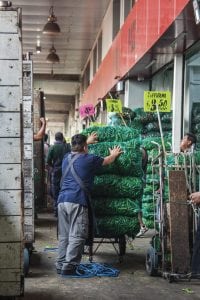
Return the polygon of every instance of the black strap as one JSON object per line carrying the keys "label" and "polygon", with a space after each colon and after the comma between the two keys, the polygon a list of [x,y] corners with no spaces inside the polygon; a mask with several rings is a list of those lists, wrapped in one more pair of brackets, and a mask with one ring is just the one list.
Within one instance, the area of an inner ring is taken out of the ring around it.
{"label": "black strap", "polygon": [[72,159],[72,155],[69,155],[67,159],[68,159],[68,165],[63,175],[61,181],[61,185],[64,179],[64,178],[70,170],[72,174],[72,175],[78,184],[85,193],[87,196],[88,213],[89,221],[89,229],[87,245],[92,245],[94,236],[95,229],[98,234],[96,219],[94,214],[94,210],[92,205],[91,196],[89,191],[80,177],[79,177],[74,168],[74,161],[82,154],[78,153]]}
{"label": "black strap", "polygon": [[63,174],[60,182],[60,189],[62,186],[62,184],[65,177],[69,171],[74,162],[74,161],[82,154],[79,153],[75,154],[72,158],[72,154],[69,154],[67,158],[69,163],[68,164],[68,165]]}

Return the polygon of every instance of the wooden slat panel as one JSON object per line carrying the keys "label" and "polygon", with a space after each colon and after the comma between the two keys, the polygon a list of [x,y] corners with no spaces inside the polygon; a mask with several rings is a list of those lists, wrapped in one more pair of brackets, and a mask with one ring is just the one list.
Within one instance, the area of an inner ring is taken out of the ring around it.
{"label": "wooden slat panel", "polygon": [[21,63],[20,61],[4,60],[0,60],[0,70],[4,70],[4,72],[1,72],[0,75],[0,86],[3,85],[15,85],[20,86],[22,78],[22,74]]}
{"label": "wooden slat panel", "polygon": [[33,148],[31,144],[25,144],[24,147],[24,159],[27,160],[31,160],[33,155],[33,149],[31,148]]}
{"label": "wooden slat panel", "polygon": [[24,120],[23,119],[24,123],[24,128],[30,127],[31,129],[33,127],[33,123],[31,117],[32,117],[31,113],[26,112],[26,113],[23,114]]}
{"label": "wooden slat panel", "polygon": [[32,126],[28,128],[24,128],[24,143],[27,144],[31,143],[32,140],[33,142],[33,128],[32,127],[34,126]]}
{"label": "wooden slat panel", "polygon": [[21,94],[19,91],[19,87],[2,86],[0,89],[0,111],[20,111],[20,104],[22,100]]}
{"label": "wooden slat panel", "polygon": [[23,290],[21,286],[20,282],[1,282],[0,287],[0,295],[5,296],[19,296],[23,294]]}
{"label": "wooden slat panel", "polygon": [[18,29],[16,25],[18,22],[17,11],[9,11],[9,13],[5,11],[1,11],[0,18],[0,22],[1,26],[0,29],[0,33],[17,33],[18,31]]}
{"label": "wooden slat panel", "polygon": [[24,190],[27,191],[32,191],[33,185],[33,181],[32,177],[25,177],[24,180]]}
{"label": "wooden slat panel", "polygon": [[21,216],[0,216],[0,229],[1,227],[0,234],[0,242],[20,242],[22,239],[22,226],[21,222],[22,222]]}
{"label": "wooden slat panel", "polygon": [[0,127],[0,137],[20,137],[20,114],[16,112],[17,113],[0,113],[1,126]]}
{"label": "wooden slat panel", "polygon": [[24,197],[24,207],[25,209],[30,208],[28,209],[33,208],[33,195],[32,191],[30,192],[26,192],[25,190]]}
{"label": "wooden slat panel", "polygon": [[30,225],[24,225],[24,239],[26,243],[28,242],[33,243],[34,241],[34,224]]}
{"label": "wooden slat panel", "polygon": [[20,191],[0,191],[0,215],[6,216],[7,215],[21,215],[21,196],[22,192]]}
{"label": "wooden slat panel", "polygon": [[[25,101],[23,96],[23,111],[26,112],[32,112],[32,99],[26,100]],[[32,115],[30,115],[30,116],[32,120]]]}
{"label": "wooden slat panel", "polygon": [[33,163],[31,159],[27,160],[24,160],[24,167],[23,165],[24,172],[24,176],[27,177],[33,178]]}
{"label": "wooden slat panel", "polygon": [[[0,270],[3,269],[20,269],[22,266],[22,254],[21,256],[22,250],[22,245],[19,243],[1,243],[0,250]],[[9,281],[7,277],[3,276],[2,279],[0,276],[0,282],[3,281]]]}
{"label": "wooden slat panel", "polygon": [[1,282],[6,280],[8,282],[14,282],[19,281],[20,283],[21,277],[21,271],[20,269],[16,269],[12,268],[11,270],[9,269],[0,269],[0,284],[1,286]]}
{"label": "wooden slat panel", "polygon": [[186,180],[184,171],[169,171],[169,185],[170,207],[170,234],[171,252],[171,256],[172,272],[179,273],[188,273],[190,270],[190,262],[189,239],[189,228],[187,198],[187,191]]}
{"label": "wooden slat panel", "polygon": [[33,224],[33,216],[24,216],[24,225],[27,226],[32,226]]}
{"label": "wooden slat panel", "polygon": [[[21,51],[19,51],[20,47],[20,45],[19,36],[16,34],[1,34],[1,40],[0,55],[0,59],[15,59],[19,60]],[[17,50],[18,48],[18,52]]]}
{"label": "wooden slat panel", "polygon": [[19,138],[14,138],[16,139],[10,138],[4,138],[2,139],[0,138],[1,153],[0,158],[0,163],[21,163],[21,157],[20,144],[21,142]]}
{"label": "wooden slat panel", "polygon": [[21,189],[21,165],[19,164],[1,164],[0,167],[0,189],[10,190],[13,189]]}

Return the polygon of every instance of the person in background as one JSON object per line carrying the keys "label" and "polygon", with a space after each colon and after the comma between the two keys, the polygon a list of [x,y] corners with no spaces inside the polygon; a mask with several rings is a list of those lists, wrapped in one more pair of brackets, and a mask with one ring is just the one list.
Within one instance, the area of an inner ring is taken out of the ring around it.
{"label": "person in background", "polygon": [[64,157],[62,167],[63,173],[61,181],[61,188],[58,199],[58,235],[59,239],[58,252],[58,256],[56,262],[57,273],[63,275],[83,275],[84,271],[79,269],[77,273],[77,268],[80,263],[86,239],[92,240],[94,231],[93,231],[95,222],[93,216],[90,193],[94,182],[95,171],[102,166],[110,164],[122,153],[120,147],[116,146],[112,149],[109,149],[110,153],[107,157],[103,158],[92,154],[88,154],[88,144],[92,144],[97,142],[97,137],[96,133],[93,133],[88,137],[82,134],[77,134],[72,137],[71,142],[72,152]]}
{"label": "person in background", "polygon": [[[143,178],[143,188],[145,187],[146,183],[146,176],[148,160],[148,155],[147,150],[143,147],[141,147],[142,157],[142,162]],[[138,219],[140,226],[140,230],[136,235],[137,238],[143,236],[148,230],[148,229],[144,223],[143,221],[142,214],[142,206],[138,212]]]}
{"label": "person in background", "polygon": [[54,204],[54,216],[57,217],[57,201],[59,193],[60,187],[60,181],[62,174],[62,161],[65,154],[71,151],[71,149],[70,145],[65,143],[64,140],[63,133],[58,131],[55,135],[55,140],[54,145],[50,146],[49,151],[48,149],[47,159],[46,161],[48,165],[51,169],[51,190],[53,198]]}
{"label": "person in background", "polygon": [[38,141],[42,140],[45,134],[46,126],[46,122],[45,118],[41,117],[40,120],[41,122],[41,126],[38,132],[33,135],[33,139],[34,141]]}
{"label": "person in background", "polygon": [[180,143],[180,151],[183,152],[190,152],[193,148],[195,145],[197,140],[195,135],[192,133],[186,133]]}

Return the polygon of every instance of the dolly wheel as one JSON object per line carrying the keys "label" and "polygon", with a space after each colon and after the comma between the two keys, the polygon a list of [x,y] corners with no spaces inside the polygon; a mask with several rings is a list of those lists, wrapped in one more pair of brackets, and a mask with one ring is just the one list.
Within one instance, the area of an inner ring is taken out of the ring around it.
{"label": "dolly wheel", "polygon": [[146,270],[148,274],[148,275],[152,276],[156,276],[158,273],[158,256],[154,248],[151,246],[152,247],[148,248],[146,255]]}
{"label": "dolly wheel", "polygon": [[28,274],[29,269],[30,259],[29,250],[26,248],[24,248],[24,276],[27,276]]}

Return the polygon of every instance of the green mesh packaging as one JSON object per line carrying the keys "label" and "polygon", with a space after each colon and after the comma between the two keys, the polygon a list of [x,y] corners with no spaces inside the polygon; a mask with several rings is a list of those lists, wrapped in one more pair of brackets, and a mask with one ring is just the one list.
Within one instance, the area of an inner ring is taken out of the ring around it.
{"label": "green mesh packaging", "polygon": [[134,109],[135,114],[136,112],[136,116],[134,120],[135,121],[137,121],[143,124],[147,124],[151,122],[157,121],[157,114],[155,113],[148,112],[144,112],[144,109],[142,108],[136,108],[138,109]]}
{"label": "green mesh packaging", "polygon": [[143,188],[142,184],[142,179],[138,177],[123,176],[123,177],[116,175],[110,174],[112,175],[100,175],[95,177],[94,183],[94,187],[92,193],[93,196],[97,196],[100,197],[104,196],[111,197],[126,197],[134,199],[141,197]]}
{"label": "green mesh packaging", "polygon": [[103,237],[116,237],[118,236],[127,235],[134,238],[140,229],[139,224],[137,217],[116,216],[111,216],[113,217],[107,217],[97,218],[97,226],[98,234],[96,235]]}
{"label": "green mesh packaging", "polygon": [[98,170],[97,175],[100,174],[115,174],[139,177],[142,177],[143,173],[142,168],[142,154],[140,150],[140,142],[136,139],[137,140],[132,140],[129,142],[100,142],[96,144],[89,145],[89,153],[101,156],[101,157],[105,157],[110,154],[109,153],[109,148],[112,148],[117,145],[121,148],[123,152],[112,164],[105,166]]}
{"label": "green mesh packaging", "polygon": [[[146,150],[158,149],[158,146],[159,145],[162,145],[162,142],[161,137],[147,137],[142,140],[142,146],[145,147]],[[166,151],[170,151],[171,149],[171,142],[172,144],[171,136],[167,137],[164,138],[164,143]],[[156,145],[155,143],[159,144],[158,145]]]}
{"label": "green mesh packaging", "polygon": [[93,199],[93,204],[95,212],[95,216],[99,217],[100,216],[109,216],[118,215],[125,216],[134,217],[138,211],[141,211],[141,207],[142,203],[141,198],[139,200],[139,198],[134,200],[129,198],[108,198],[104,197],[106,198],[97,198]]}
{"label": "green mesh packaging", "polygon": [[[150,122],[152,123],[147,123],[149,124],[145,125],[143,132],[155,131],[159,132],[159,123],[157,122]],[[165,131],[171,131],[172,129],[172,124],[170,123],[163,123],[162,126],[162,130]]]}
{"label": "green mesh packaging", "polygon": [[154,228],[154,218],[150,217],[152,218],[147,218],[143,217],[143,221],[147,227],[147,228],[152,229]]}
{"label": "green mesh packaging", "polygon": [[98,136],[98,141],[101,142],[118,142],[129,141],[131,140],[139,137],[139,133],[138,130],[135,130],[132,128],[127,127],[123,126],[109,126],[97,127],[93,126],[95,127],[90,127],[86,129],[82,132],[83,134],[88,135],[92,133],[92,132],[96,132]]}

